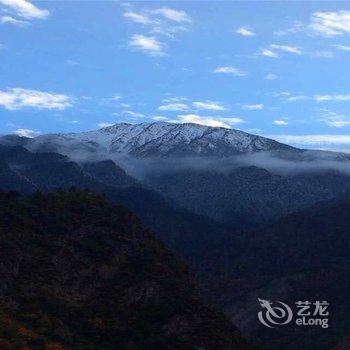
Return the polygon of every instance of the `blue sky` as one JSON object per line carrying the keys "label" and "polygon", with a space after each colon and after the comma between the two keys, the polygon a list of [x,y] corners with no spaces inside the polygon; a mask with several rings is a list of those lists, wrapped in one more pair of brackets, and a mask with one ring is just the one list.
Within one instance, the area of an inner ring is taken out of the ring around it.
{"label": "blue sky", "polygon": [[276,138],[282,141],[310,148],[350,149],[350,3],[330,1],[267,1],[195,2],[187,1],[129,2],[107,1],[52,1],[0,0],[0,133],[16,132],[23,135],[34,135],[51,132],[75,132],[89,130],[118,122],[149,122],[153,121],[194,122],[216,126],[225,126]]}

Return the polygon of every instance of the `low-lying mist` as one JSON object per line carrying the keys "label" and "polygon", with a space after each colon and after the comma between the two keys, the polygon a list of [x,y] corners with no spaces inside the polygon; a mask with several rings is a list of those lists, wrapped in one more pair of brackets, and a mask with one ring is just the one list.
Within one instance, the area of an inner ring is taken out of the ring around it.
{"label": "low-lying mist", "polygon": [[141,180],[149,176],[156,176],[168,173],[191,171],[196,171],[200,172],[205,171],[219,172],[227,174],[240,167],[248,167],[253,166],[264,169],[273,174],[284,176],[293,176],[305,173],[338,172],[343,174],[350,175],[350,155],[342,153],[296,149],[288,150],[281,150],[266,152],[258,152],[250,154],[239,154],[228,157],[183,156],[169,155],[161,157],[134,157],[127,154],[116,153],[110,152],[109,148],[95,142],[84,142],[66,137],[56,137],[53,143],[51,134],[47,141],[44,137],[40,142],[30,143],[25,147],[34,152],[50,151],[60,153],[79,163],[84,162],[93,162],[110,159],[135,178]]}
{"label": "low-lying mist", "polygon": [[322,159],[291,160],[280,158],[265,152],[248,155],[241,155],[223,158],[203,157],[159,158],[136,158],[115,156],[110,158],[129,174],[141,180],[149,176],[157,176],[169,173],[193,171],[198,172],[208,171],[228,174],[238,168],[255,166],[266,170],[275,175],[288,176],[293,176],[305,173],[339,172],[343,174],[350,175],[350,160]]}
{"label": "low-lying mist", "polygon": [[306,173],[339,172],[343,174],[350,175],[350,156],[345,154],[322,151],[302,151],[295,153],[285,153],[259,152],[251,154],[237,155],[229,157],[179,157],[175,156],[138,158],[127,155],[108,152],[105,148],[92,145],[83,149],[79,146],[75,147],[56,147],[55,151],[66,155],[71,159],[79,163],[86,162],[94,162],[108,159],[112,160],[129,174],[138,179],[141,180],[149,176],[157,176],[168,173],[191,171],[201,172],[206,171],[218,172],[228,174],[238,168],[253,166],[264,169],[275,175],[288,176],[293,176]]}

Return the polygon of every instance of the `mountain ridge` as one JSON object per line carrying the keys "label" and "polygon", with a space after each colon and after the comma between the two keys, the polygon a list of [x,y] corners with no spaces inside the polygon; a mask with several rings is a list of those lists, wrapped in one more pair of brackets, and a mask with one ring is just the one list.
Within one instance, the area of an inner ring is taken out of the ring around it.
{"label": "mountain ridge", "polygon": [[152,123],[130,124],[122,123],[96,130],[78,133],[61,133],[41,135],[27,141],[26,147],[33,151],[43,148],[61,153],[66,154],[64,145],[70,145],[81,148],[81,151],[87,151],[126,155],[138,157],[163,156],[226,156],[263,151],[281,150],[288,151],[297,151],[298,149],[261,136],[250,134],[239,130],[220,127],[213,127],[190,123],[180,124],[176,123],[156,122]]}
{"label": "mountain ridge", "polygon": [[142,221],[145,226],[152,229],[167,246],[180,255],[188,258],[203,251],[215,241],[224,237],[226,228],[215,221],[204,216],[199,216],[183,208],[154,190],[146,186],[127,174],[111,160],[83,163],[77,163],[62,155],[54,153],[33,153],[20,146],[11,147],[0,145],[0,189],[8,191],[17,191],[27,195],[39,191],[46,193],[61,189],[67,190],[73,187],[81,189],[87,188],[98,193],[103,194],[113,203],[120,203],[134,212]]}
{"label": "mountain ridge", "polygon": [[121,123],[95,130],[73,133],[52,133],[40,135],[33,138],[22,137],[14,135],[6,135],[0,136],[0,144],[11,146],[21,145],[34,152],[54,152],[66,155],[77,161],[84,160],[123,158],[131,157],[136,159],[163,158],[171,157],[176,158],[194,157],[199,158],[221,158],[236,157],[242,155],[252,155],[266,152],[274,157],[293,161],[334,160],[350,160],[350,156],[346,153],[318,150],[312,150],[297,148],[277,141],[267,137],[251,134],[241,130],[207,126],[193,123],[182,123],[155,122],[151,123],[141,123],[137,124]]}

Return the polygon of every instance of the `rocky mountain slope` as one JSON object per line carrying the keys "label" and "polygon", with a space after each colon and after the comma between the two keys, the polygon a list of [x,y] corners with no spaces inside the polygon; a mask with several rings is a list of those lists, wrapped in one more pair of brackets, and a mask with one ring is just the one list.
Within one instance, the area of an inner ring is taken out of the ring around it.
{"label": "rocky mountain slope", "polygon": [[27,147],[34,151],[52,151],[76,157],[98,154],[105,156],[110,154],[127,155],[136,157],[191,156],[228,156],[259,151],[286,150],[292,151],[296,149],[273,140],[243,132],[238,130],[215,127],[211,127],[195,124],[158,123],[129,124],[123,123],[93,131],[77,133],[43,135],[27,141]]}
{"label": "rocky mountain slope", "polygon": [[350,160],[349,155],[339,153],[298,149],[265,137],[247,133],[239,130],[220,127],[213,127],[190,123],[181,124],[162,122],[149,123],[132,124],[122,123],[92,131],[77,133],[62,133],[41,135],[31,139],[23,137],[17,137],[10,135],[0,137],[0,143],[11,146],[16,145],[22,145],[35,152],[50,151],[66,155],[77,160],[82,159],[107,159],[116,157],[151,158],[179,158],[198,157],[202,158],[209,157],[220,158],[266,152],[283,159],[296,160]]}
{"label": "rocky mountain slope", "polygon": [[40,135],[33,138],[21,137],[14,135],[0,135],[0,144],[7,146],[23,146],[34,152],[54,152],[69,156],[76,160],[99,159],[115,159],[115,157],[128,157],[140,159],[145,158],[172,158],[179,159],[196,157],[203,158],[225,158],[266,152],[275,157],[295,161],[332,160],[350,160],[348,154],[332,152],[298,149],[265,137],[247,133],[239,130],[220,127],[213,127],[190,123],[182,123],[155,122],[135,124],[121,123],[95,130],[77,133],[61,133]]}
{"label": "rocky mountain slope", "polygon": [[60,192],[44,196],[39,194],[23,199],[12,193],[0,193],[0,349],[56,349],[88,349],[95,350],[120,349],[229,350],[250,349],[237,330],[227,318],[204,304],[199,297],[190,279],[185,266],[174,258],[172,254],[144,228],[133,214],[122,207],[108,204],[103,198],[87,192]]}

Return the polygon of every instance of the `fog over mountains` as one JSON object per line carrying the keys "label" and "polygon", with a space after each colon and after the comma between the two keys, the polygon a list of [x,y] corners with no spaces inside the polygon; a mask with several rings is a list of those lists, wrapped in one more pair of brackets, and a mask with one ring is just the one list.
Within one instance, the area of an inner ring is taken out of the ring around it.
{"label": "fog over mountains", "polygon": [[210,169],[227,171],[233,167],[254,165],[277,173],[312,172],[327,169],[350,173],[350,168],[341,161],[350,159],[349,155],[341,153],[300,149],[260,136],[251,134],[238,130],[219,127],[213,127],[189,123],[181,124],[162,122],[133,124],[122,123],[92,131],[77,133],[62,133],[41,135],[31,139],[7,136],[0,138],[1,142],[10,145],[19,144],[34,152],[51,151],[66,155],[76,161],[111,159],[117,161],[125,167],[136,176],[142,176],[143,172],[170,171],[186,168],[195,169]]}
{"label": "fog over mountains", "polygon": [[9,145],[19,144],[33,152],[54,152],[68,156],[71,160],[82,163],[111,159],[133,177],[172,200],[179,205],[197,214],[207,216],[224,223],[233,223],[241,227],[276,218],[299,209],[303,209],[319,201],[338,197],[350,192],[350,185],[348,174],[350,174],[349,155],[341,153],[305,150],[289,146],[270,139],[237,130],[193,124],[160,123],[129,124],[123,123],[93,131],[78,133],[42,135],[32,139],[9,136],[2,137],[2,143]]}

